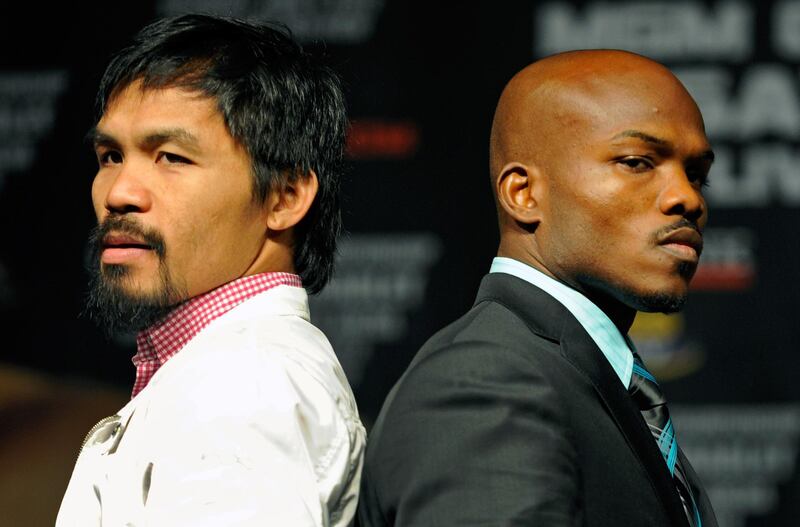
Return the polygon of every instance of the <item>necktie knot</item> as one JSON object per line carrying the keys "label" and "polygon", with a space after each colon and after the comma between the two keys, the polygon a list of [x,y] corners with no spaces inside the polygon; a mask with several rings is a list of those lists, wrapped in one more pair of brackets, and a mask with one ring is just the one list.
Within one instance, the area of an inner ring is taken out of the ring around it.
{"label": "necktie knot", "polygon": [[[629,393],[639,408],[643,411],[662,406],[666,404],[666,400],[654,376],[647,370],[638,354],[634,352],[634,357],[633,372],[629,389]],[[666,412],[666,407],[663,411]]]}

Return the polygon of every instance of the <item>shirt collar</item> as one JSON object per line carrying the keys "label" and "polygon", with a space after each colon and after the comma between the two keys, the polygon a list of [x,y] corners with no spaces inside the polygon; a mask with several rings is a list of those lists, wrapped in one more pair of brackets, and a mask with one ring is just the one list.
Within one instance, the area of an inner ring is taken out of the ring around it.
{"label": "shirt collar", "polygon": [[597,345],[612,367],[626,389],[629,387],[633,368],[633,357],[627,336],[623,336],[607,315],[586,297],[577,291],[534,268],[514,259],[503,257],[495,257],[489,272],[510,274],[524,280],[541,289],[558,301],[573,314]]}
{"label": "shirt collar", "polygon": [[208,292],[192,298],[176,307],[158,322],[137,334],[137,353],[131,358],[136,368],[136,379],[133,390],[133,396],[139,393],[147,384],[158,369],[185,346],[189,341],[214,320],[250,298],[279,285],[302,287],[301,278],[295,274],[279,272],[270,272],[247,276],[234,280]]}

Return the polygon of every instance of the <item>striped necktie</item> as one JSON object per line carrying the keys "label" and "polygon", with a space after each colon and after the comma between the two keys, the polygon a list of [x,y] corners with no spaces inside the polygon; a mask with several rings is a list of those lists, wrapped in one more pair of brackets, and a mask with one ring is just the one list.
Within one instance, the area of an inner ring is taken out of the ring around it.
{"label": "striped necktie", "polygon": [[702,527],[702,523],[696,503],[682,466],[678,459],[678,447],[673,425],[668,412],[665,398],[656,380],[645,367],[639,355],[634,351],[633,372],[629,392],[640,410],[662,454],[675,484],[690,526],[695,527]]}

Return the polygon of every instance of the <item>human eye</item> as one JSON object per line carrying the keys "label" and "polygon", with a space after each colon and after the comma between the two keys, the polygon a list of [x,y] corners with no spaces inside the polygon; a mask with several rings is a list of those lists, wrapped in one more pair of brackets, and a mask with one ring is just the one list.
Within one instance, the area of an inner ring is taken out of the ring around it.
{"label": "human eye", "polygon": [[98,150],[96,153],[98,161],[101,166],[106,166],[118,164],[122,163],[122,155],[119,151],[111,149],[106,150]]}
{"label": "human eye", "polygon": [[688,181],[693,184],[703,187],[709,186],[709,181],[708,181],[711,163],[707,161],[691,161],[686,164],[685,171]]}
{"label": "human eye", "polygon": [[169,165],[181,165],[192,164],[192,161],[187,158],[180,155],[169,152],[160,152],[157,161],[164,162]]}
{"label": "human eye", "polygon": [[646,157],[638,156],[626,156],[616,160],[617,164],[622,166],[626,170],[638,173],[650,170],[654,168],[654,164],[652,160]]}
{"label": "human eye", "polygon": [[689,168],[691,169],[687,169],[686,174],[688,179],[691,183],[699,185],[701,187],[708,187],[709,185],[708,170],[700,169],[693,169]]}

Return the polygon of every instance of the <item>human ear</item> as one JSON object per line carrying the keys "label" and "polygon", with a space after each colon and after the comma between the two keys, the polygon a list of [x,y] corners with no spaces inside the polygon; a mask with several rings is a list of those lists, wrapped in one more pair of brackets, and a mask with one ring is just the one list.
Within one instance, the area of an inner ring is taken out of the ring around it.
{"label": "human ear", "polygon": [[541,220],[540,198],[543,182],[539,169],[534,166],[530,166],[515,162],[504,165],[496,181],[496,193],[499,206],[506,214],[518,222],[524,224],[538,224]]}
{"label": "human ear", "polygon": [[267,203],[267,226],[270,231],[282,231],[295,226],[303,219],[312,205],[318,190],[318,182],[317,175],[312,169],[305,174],[297,175],[294,179],[285,181],[277,188],[271,191]]}

